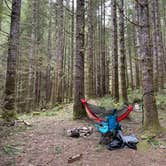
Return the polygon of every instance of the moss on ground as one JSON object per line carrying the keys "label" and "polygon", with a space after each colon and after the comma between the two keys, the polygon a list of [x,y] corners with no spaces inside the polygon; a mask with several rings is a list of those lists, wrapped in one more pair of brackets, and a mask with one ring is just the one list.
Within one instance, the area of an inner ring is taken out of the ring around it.
{"label": "moss on ground", "polygon": [[6,122],[10,122],[17,119],[17,117],[18,119],[17,114],[15,110],[4,110],[2,113],[1,118],[2,116],[2,120],[3,118]]}
{"label": "moss on ground", "polygon": [[151,147],[149,143],[145,140],[141,141],[137,144],[137,147],[138,151],[145,152],[147,152],[150,148]]}

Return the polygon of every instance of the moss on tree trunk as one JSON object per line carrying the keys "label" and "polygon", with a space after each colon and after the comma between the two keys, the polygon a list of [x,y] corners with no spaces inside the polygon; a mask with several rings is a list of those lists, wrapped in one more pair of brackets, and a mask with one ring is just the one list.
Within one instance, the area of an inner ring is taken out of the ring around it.
{"label": "moss on tree trunk", "polygon": [[77,0],[77,5],[76,22],[76,54],[75,63],[74,80],[74,98],[73,115],[74,119],[79,119],[87,115],[84,108],[81,102],[81,99],[84,98],[84,28],[85,24],[84,19],[84,15],[85,11],[84,6],[85,3],[84,0]]}
{"label": "moss on tree trunk", "polygon": [[157,131],[160,127],[158,116],[157,108],[154,93],[153,79],[152,64],[152,51],[150,39],[150,32],[149,13],[149,9],[148,0],[141,0],[139,5],[140,5],[141,12],[140,13],[140,21],[142,26],[141,31],[141,54],[142,74],[142,81],[144,97],[143,96],[144,112],[144,129],[146,130],[153,131]]}
{"label": "moss on tree trunk", "polygon": [[11,23],[9,39],[8,54],[7,65],[6,80],[3,105],[3,110],[2,117],[7,121],[11,121],[15,119],[16,119],[15,99],[16,97],[16,85],[17,67],[17,60],[19,52],[19,38],[20,20],[20,14],[21,4],[21,0],[12,0],[12,6],[11,19]]}

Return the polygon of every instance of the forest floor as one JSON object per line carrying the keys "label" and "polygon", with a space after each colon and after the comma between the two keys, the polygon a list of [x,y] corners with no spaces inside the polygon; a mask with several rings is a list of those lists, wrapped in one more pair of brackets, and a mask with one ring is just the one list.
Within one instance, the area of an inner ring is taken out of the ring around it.
{"label": "forest floor", "polygon": [[[122,126],[124,135],[135,134],[139,138],[140,142],[137,150],[126,148],[110,151],[103,145],[99,144],[100,135],[97,131],[91,121],[85,120],[72,121],[72,104],[64,105],[64,108],[57,112],[46,112],[39,115],[32,116],[21,116],[21,118],[32,125],[29,126],[19,123],[12,127],[12,132],[7,133],[7,131],[5,136],[1,137],[0,144],[0,166],[71,166],[103,166],[101,165],[110,166],[165,166],[166,160],[166,135],[164,132],[157,137],[151,139],[151,144],[147,143],[147,141],[140,138],[142,134],[140,129],[141,125],[141,112],[133,112],[131,121],[125,120],[127,121],[122,122]],[[68,137],[66,133],[67,129],[81,126],[91,126],[94,128],[93,132],[90,136],[84,137],[74,138]],[[166,127],[166,109],[159,112],[160,122],[163,127]],[[69,164],[68,161],[69,158],[81,154],[80,159]],[[6,131],[8,130],[4,129]]]}

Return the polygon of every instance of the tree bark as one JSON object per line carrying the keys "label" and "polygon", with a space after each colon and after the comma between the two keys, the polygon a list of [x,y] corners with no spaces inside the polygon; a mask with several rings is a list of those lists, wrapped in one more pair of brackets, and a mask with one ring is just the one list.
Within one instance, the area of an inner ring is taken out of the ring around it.
{"label": "tree bark", "polygon": [[117,9],[116,5],[117,1],[116,0],[112,0],[112,11],[111,9],[112,17],[112,95],[116,101],[117,103],[119,100],[119,84],[118,67],[118,52],[117,35],[117,15],[116,11]]}
{"label": "tree bark", "polygon": [[105,42],[105,0],[101,0],[101,96],[104,96],[106,93],[106,85],[105,87],[106,81],[106,57]]}
{"label": "tree bark", "polygon": [[157,92],[158,92],[158,74],[159,76],[158,69],[158,52],[157,37],[157,20],[156,5],[156,0],[152,0],[151,7],[150,5],[151,9],[150,7],[151,11],[151,23],[152,27],[151,25],[152,40],[152,44],[153,48],[152,46],[153,60],[153,75],[154,91]]}
{"label": "tree bark", "polygon": [[144,110],[145,110],[144,114],[145,116],[144,121],[144,125],[145,129],[156,130],[160,127],[158,116],[158,114],[156,104],[154,93],[153,81],[152,62],[151,47],[150,36],[150,32],[149,13],[149,7],[148,0],[139,0],[140,4],[139,4],[141,12],[140,12],[141,30],[141,53],[142,73],[143,93],[144,93],[143,98]]}
{"label": "tree bark", "polygon": [[17,61],[19,53],[19,39],[20,21],[21,4],[21,0],[12,0],[12,6],[11,19],[10,32],[9,41],[8,52],[7,65],[6,80],[4,96],[3,107],[3,113],[2,115],[5,120],[10,121],[17,117],[15,117],[15,113],[16,107],[15,109],[16,103],[15,104],[16,90],[16,80],[17,72],[16,74],[17,65]]}
{"label": "tree bark", "polygon": [[46,89],[45,88],[46,92],[46,103],[48,104],[50,102],[51,96],[52,85],[51,80],[51,66],[52,52],[51,53],[52,45],[52,9],[53,3],[52,5],[52,0],[50,0],[49,5],[49,18],[48,33],[48,62],[46,72],[46,87],[45,85]]}
{"label": "tree bark", "polygon": [[120,72],[121,82],[120,80],[121,84],[121,90],[122,98],[123,102],[128,102],[127,92],[126,81],[126,72],[125,74],[126,68],[126,63],[125,65],[126,57],[125,46],[124,29],[124,1],[122,0],[120,0],[119,5],[119,41],[120,57]]}
{"label": "tree bark", "polygon": [[37,5],[35,0],[33,0],[32,3],[32,11],[31,22],[32,20],[31,29],[32,27],[31,32],[31,45],[29,55],[29,70],[28,74],[29,72],[28,79],[28,88],[27,105],[27,109],[25,109],[29,112],[34,108],[35,92],[35,62],[36,46],[36,23]]}
{"label": "tree bark", "polygon": [[[139,85],[142,84],[142,72],[140,59],[141,49],[141,42],[140,29],[141,29],[139,25],[140,25],[140,7],[136,1],[135,3],[135,8],[134,6],[135,12],[135,21],[137,24],[137,26],[135,26],[135,47],[136,51],[137,63],[136,65],[138,65],[137,69],[138,73],[136,75],[137,79],[136,77],[137,82],[136,83],[136,87],[139,87]],[[137,84],[138,82],[139,84]]]}
{"label": "tree bark", "polygon": [[100,13],[99,15],[99,12],[100,10],[98,6],[98,11],[97,15],[98,19],[97,20],[97,34],[96,34],[98,42],[97,41],[97,46],[96,61],[96,93],[97,97],[100,97],[101,95],[101,48],[100,50],[101,46],[100,48],[101,44],[101,36],[100,34],[101,30],[101,26],[99,18]]}
{"label": "tree bark", "polygon": [[131,36],[129,35],[130,36],[129,39],[128,51],[129,57],[129,62],[130,76],[130,86],[132,90],[134,89],[134,85],[133,76],[133,67],[132,62],[131,49]]}
{"label": "tree bark", "polygon": [[[139,89],[140,88],[140,84],[139,71],[140,71],[139,64],[139,55],[138,57],[139,50],[139,46],[137,49],[137,45],[138,45],[140,44],[136,42],[139,42],[137,38],[139,36],[136,36],[136,28],[137,30],[137,34],[138,32],[138,28],[140,27],[133,25],[132,24],[133,38],[133,42],[134,46],[133,44],[134,57],[135,61],[134,59],[134,65],[135,69],[134,73],[135,72],[134,76],[135,84],[134,82],[135,86],[135,89]],[[138,15],[137,11],[135,11],[137,12],[132,15],[133,17],[133,22],[140,22],[138,21],[137,21],[139,17],[140,16],[136,16]],[[135,10],[137,9],[135,8],[134,8]]]}
{"label": "tree bark", "polygon": [[63,90],[63,65],[64,49],[64,27],[63,22],[64,18],[63,13],[63,0],[57,0],[57,24],[58,28],[57,31],[58,29],[57,36],[57,42],[56,53],[57,63],[56,63],[58,75],[57,76],[57,83],[58,81],[57,90],[57,95],[56,100],[59,104],[60,103],[64,100],[62,98],[64,97],[62,96]]}
{"label": "tree bark", "polygon": [[154,0],[156,1],[155,9],[156,15],[156,22],[157,20],[156,29],[157,33],[156,35],[157,39],[155,40],[157,40],[158,50],[158,62],[159,78],[159,90],[162,90],[164,87],[164,75],[163,70],[164,72],[164,65],[163,67],[164,63],[163,64],[164,60],[164,51],[162,37],[161,28],[160,13],[159,6],[159,2],[158,0]]}
{"label": "tree bark", "polygon": [[53,61],[55,65],[54,64],[53,73],[52,86],[51,97],[51,101],[53,107],[56,103],[57,86],[58,85],[57,76],[58,78],[57,74],[58,76],[57,71],[56,60],[57,60],[56,56],[56,52],[57,46],[56,48],[57,39],[58,25],[57,14],[58,16],[57,7],[57,3],[53,3],[54,11],[55,9],[54,20],[54,24],[55,32],[53,36],[53,43],[54,41],[55,45],[53,45],[53,50],[55,50],[53,58]]}
{"label": "tree bark", "polygon": [[3,12],[3,0],[0,0],[0,29],[1,31],[2,24],[2,20],[3,16],[2,18]]}
{"label": "tree bark", "polygon": [[74,13],[74,0],[72,0],[72,12],[71,27],[71,66],[70,81],[70,88],[69,97],[70,99],[68,100],[72,101],[73,97],[73,83],[74,83],[73,79],[74,71],[74,66],[73,68],[74,64],[74,36],[75,32],[74,34],[75,31],[74,24],[75,23],[74,18],[75,20]]}
{"label": "tree bark", "polygon": [[74,79],[74,102],[73,111],[74,119],[76,119],[84,117],[86,114],[86,113],[83,106],[81,102],[81,99],[84,98],[84,54],[85,50],[84,45],[84,34],[85,20],[84,16],[85,12],[84,6],[85,4],[84,0],[77,0],[77,4],[76,19],[76,54],[75,63],[75,67],[74,74],[75,72]]}
{"label": "tree bark", "polygon": [[88,97],[92,97],[94,96],[93,91],[94,93],[93,86],[93,73],[94,75],[93,70],[93,62],[94,50],[93,45],[94,47],[93,41],[94,43],[93,39],[94,35],[94,26],[93,28],[94,23],[93,19],[94,19],[93,15],[94,11],[94,3],[93,1],[89,1],[88,4],[88,53],[87,57],[88,56],[87,60],[89,61],[87,61],[88,73],[87,90],[87,95]]}

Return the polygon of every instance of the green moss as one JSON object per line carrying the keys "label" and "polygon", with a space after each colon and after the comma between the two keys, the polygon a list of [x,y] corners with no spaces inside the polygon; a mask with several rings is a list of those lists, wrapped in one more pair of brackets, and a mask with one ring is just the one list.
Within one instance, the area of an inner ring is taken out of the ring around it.
{"label": "green moss", "polygon": [[144,134],[139,137],[144,140],[149,140],[155,137],[157,135],[150,133],[147,134],[147,133]]}
{"label": "green moss", "polygon": [[156,102],[158,110],[159,109],[163,109],[164,110],[166,106],[166,95],[162,94],[158,94],[157,98],[156,96]]}
{"label": "green moss", "polygon": [[138,151],[145,152],[147,152],[150,148],[150,144],[145,140],[141,141],[137,144],[137,147]]}
{"label": "green moss", "polygon": [[162,128],[159,123],[155,123],[152,125],[144,126],[143,129],[145,134],[149,136],[155,136],[159,135],[162,131]]}
{"label": "green moss", "polygon": [[102,144],[97,144],[95,148],[95,151],[98,152],[102,152],[105,148],[106,147]]}
{"label": "green moss", "polygon": [[142,100],[142,96],[143,94],[138,88],[137,90],[131,91],[128,93],[128,98],[130,103],[136,102],[140,102]]}
{"label": "green moss", "polygon": [[87,117],[87,115],[85,110],[81,111],[74,111],[73,114],[73,120],[82,119],[86,117]]}
{"label": "green moss", "polygon": [[59,111],[63,109],[64,105],[57,105],[56,107],[52,108],[51,112],[52,111],[55,112]]}
{"label": "green moss", "polygon": [[46,116],[57,116],[59,111],[61,111],[64,107],[64,105],[57,105],[57,106],[51,109],[41,113],[41,115]]}
{"label": "green moss", "polygon": [[50,111],[46,112],[42,115],[47,116],[56,116],[57,114],[57,112],[53,111]]}
{"label": "green moss", "polygon": [[73,106],[73,120],[82,119],[88,116],[87,115],[87,114],[85,109],[81,103],[75,103]]}
{"label": "green moss", "polygon": [[115,102],[115,101],[111,96],[108,96],[98,99],[98,103],[99,102],[101,107],[108,108],[118,108],[116,109],[122,108],[120,107],[124,104],[120,101],[119,103]]}
{"label": "green moss", "polygon": [[58,146],[55,146],[55,154],[61,154],[62,152],[62,147]]}
{"label": "green moss", "polygon": [[3,149],[4,153],[10,156],[17,155],[20,153],[20,149],[11,145],[7,144],[3,147]]}
{"label": "green moss", "polygon": [[2,117],[5,121],[10,122],[19,118],[17,118],[17,113],[13,110],[5,110],[4,112],[3,110]]}
{"label": "green moss", "polygon": [[40,112],[33,112],[33,114],[32,112],[33,116],[39,116],[40,114]]}
{"label": "green moss", "polygon": [[158,146],[160,144],[159,140],[155,139],[150,139],[149,142],[151,144],[154,146]]}

